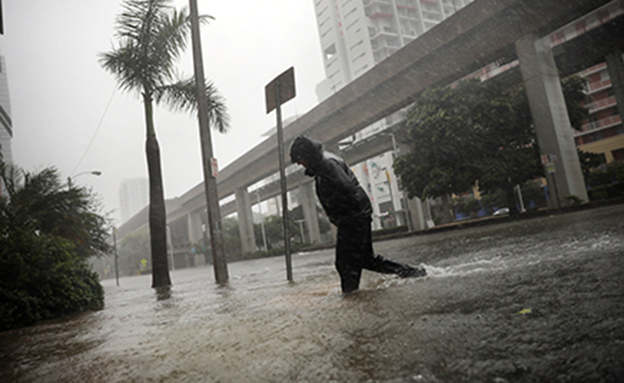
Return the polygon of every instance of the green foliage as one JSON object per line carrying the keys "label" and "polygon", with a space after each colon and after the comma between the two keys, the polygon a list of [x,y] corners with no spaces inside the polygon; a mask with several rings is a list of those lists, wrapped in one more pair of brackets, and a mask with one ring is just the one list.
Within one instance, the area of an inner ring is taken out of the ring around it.
{"label": "green foliage", "polygon": [[468,216],[476,216],[478,212],[481,208],[479,201],[474,196],[471,195],[467,196],[457,196],[453,198],[453,207],[456,212],[464,214]]}
{"label": "green foliage", "polygon": [[624,163],[620,162],[611,162],[611,163],[600,165],[599,167],[588,173],[585,179],[587,184],[590,188],[589,193],[590,200],[598,200],[623,197],[624,195]]}
{"label": "green foliage", "polygon": [[137,275],[141,269],[141,260],[145,258],[148,262],[147,267],[151,269],[150,258],[150,250],[149,231],[146,227],[145,229],[125,235],[119,244],[118,250],[119,262],[119,271],[121,275]]}
{"label": "green foliage", "polygon": [[403,233],[407,233],[409,227],[405,226],[396,226],[394,227],[386,228],[372,231],[372,238],[378,238],[386,236],[398,234]]}
{"label": "green foliage", "polygon": [[584,202],[578,196],[574,195],[570,195],[566,197],[567,205],[572,206],[579,206]]}
{"label": "green foliage", "polygon": [[36,174],[29,174],[14,166],[1,163],[0,175],[5,184],[7,193],[0,197],[0,331],[34,323],[40,320],[80,311],[99,309],[103,307],[104,300],[103,291],[96,274],[87,266],[86,257],[110,250],[104,239],[107,232],[104,226],[106,220],[96,213],[94,199],[86,190],[72,187],[63,188],[55,169],[46,169]]}
{"label": "green foliage", "polygon": [[[590,152],[586,152],[581,150],[577,148],[577,151],[581,165],[581,169],[586,185],[591,187],[596,180],[592,179],[592,172],[600,167],[603,163],[604,159],[603,155]],[[599,185],[606,182],[596,183],[593,185]]]}
{"label": "green foliage", "polygon": [[498,190],[491,191],[487,193],[482,194],[481,199],[481,205],[491,214],[497,209],[508,206],[507,205],[505,194],[501,189],[496,189]]}
{"label": "green foliage", "polygon": [[586,177],[586,181],[587,185],[591,187],[595,187],[603,185],[615,184],[620,183],[624,183],[624,162],[612,162],[607,164],[602,165],[595,169],[589,172]]}
{"label": "green foliage", "polygon": [[589,114],[588,109],[583,106],[582,102],[585,101],[586,96],[584,92],[585,88],[585,80],[578,75],[574,75],[564,79],[561,81],[562,91],[565,97],[566,106],[570,123],[573,129],[580,131],[582,124],[587,118]]}
{"label": "green foliage", "polygon": [[[539,157],[539,150],[529,108],[524,89],[509,90],[476,81],[466,81],[453,88],[432,88],[422,93],[408,113],[407,126],[407,139],[412,149],[409,153],[399,156],[394,163],[394,167],[410,197],[433,198],[445,195],[461,194],[478,184],[480,190],[486,194],[504,190],[505,202],[513,212],[513,187],[543,175],[543,170]],[[578,103],[585,96],[582,92],[582,79],[572,77],[562,82],[562,89],[565,95],[572,126],[579,126],[587,111]]]}
{"label": "green foliage", "polygon": [[239,254],[242,252],[241,247],[240,234],[238,226],[238,221],[234,218],[227,218],[222,220],[222,228],[223,226],[222,236],[224,244],[225,253],[229,256],[234,256]]}

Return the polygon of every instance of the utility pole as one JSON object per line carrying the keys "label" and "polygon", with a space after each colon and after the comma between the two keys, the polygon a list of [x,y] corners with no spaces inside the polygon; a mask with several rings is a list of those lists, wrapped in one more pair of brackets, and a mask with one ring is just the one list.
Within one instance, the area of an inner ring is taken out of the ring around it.
{"label": "utility pole", "polygon": [[113,226],[112,230],[114,246],[114,255],[115,267],[116,285],[119,286],[119,280],[118,261],[117,245],[116,234],[116,228],[114,227]]}
{"label": "utility pole", "polygon": [[266,235],[262,210],[260,196],[258,191],[254,192],[256,193],[258,204],[260,217],[260,221],[262,234],[263,244],[264,248],[263,249],[265,252],[268,251]]}
{"label": "utility pole", "polygon": [[228,273],[222,235],[222,225],[216,179],[217,175],[216,169],[216,161],[213,157],[212,143],[208,117],[208,106],[205,88],[205,84],[199,27],[197,0],[189,0],[190,8],[192,41],[195,79],[197,92],[199,125],[204,176],[204,181],[208,212],[208,222],[216,284],[225,285],[228,281]]}

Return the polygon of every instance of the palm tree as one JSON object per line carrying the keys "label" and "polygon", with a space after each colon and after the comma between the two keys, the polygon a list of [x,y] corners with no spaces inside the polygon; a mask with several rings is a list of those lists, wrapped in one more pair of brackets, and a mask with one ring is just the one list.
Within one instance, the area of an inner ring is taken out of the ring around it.
{"label": "palm tree", "polygon": [[[169,5],[170,0],[127,0],[122,4],[123,10],[117,20],[117,46],[111,51],[100,55],[100,64],[115,76],[122,90],[136,92],[142,96],[146,123],[146,154],[148,167],[150,190],[149,222],[152,259],[152,288],[171,285],[168,268],[166,247],[166,218],[159,148],[155,132],[153,117],[153,104],[163,103],[172,109],[193,112],[197,111],[196,90],[193,78],[179,79],[176,74],[175,62],[186,48],[191,28],[190,15],[185,7],[178,11]],[[209,106],[208,117],[214,127],[221,132],[227,131],[230,123],[223,100],[213,85],[209,82],[204,86]],[[204,23],[213,18],[204,14],[199,20]]]}

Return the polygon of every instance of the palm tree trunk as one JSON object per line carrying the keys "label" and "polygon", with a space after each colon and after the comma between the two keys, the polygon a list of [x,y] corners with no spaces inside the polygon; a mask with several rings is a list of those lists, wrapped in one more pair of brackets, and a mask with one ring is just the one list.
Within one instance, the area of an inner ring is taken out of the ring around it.
{"label": "palm tree trunk", "polygon": [[144,95],[144,103],[147,133],[146,140],[146,154],[149,177],[149,191],[150,195],[149,220],[152,265],[152,287],[156,288],[171,285],[167,259],[166,226],[166,216],[159,146],[155,133],[153,117],[152,101],[150,95]]}

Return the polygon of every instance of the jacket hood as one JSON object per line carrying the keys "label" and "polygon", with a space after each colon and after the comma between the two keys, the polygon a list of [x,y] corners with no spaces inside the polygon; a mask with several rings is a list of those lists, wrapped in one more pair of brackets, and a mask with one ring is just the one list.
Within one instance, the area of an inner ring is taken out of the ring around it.
{"label": "jacket hood", "polygon": [[305,135],[301,135],[296,137],[291,146],[290,153],[292,163],[295,163],[302,159],[307,163],[308,167],[313,167],[322,161],[323,155],[323,148],[321,143]]}

